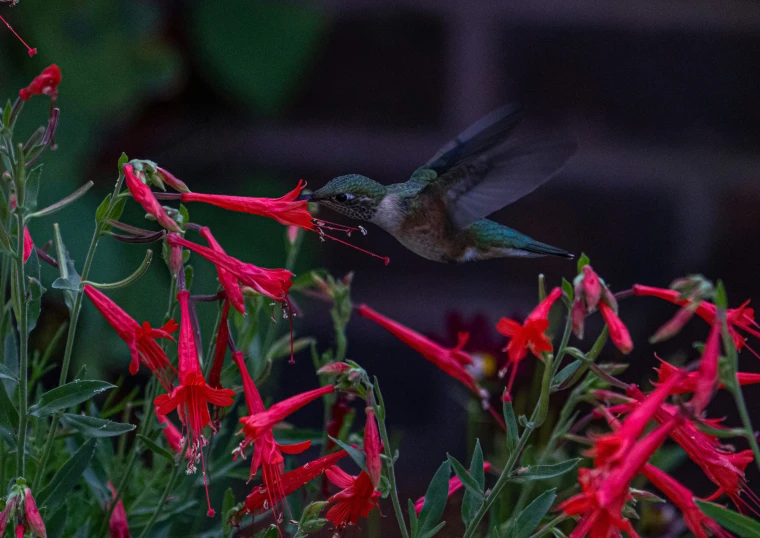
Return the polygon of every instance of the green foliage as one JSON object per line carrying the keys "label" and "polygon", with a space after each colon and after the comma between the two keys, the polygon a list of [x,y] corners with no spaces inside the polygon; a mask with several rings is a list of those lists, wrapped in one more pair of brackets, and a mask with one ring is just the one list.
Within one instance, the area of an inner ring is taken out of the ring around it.
{"label": "green foliage", "polygon": [[415,525],[412,526],[412,538],[430,538],[439,532],[445,524],[445,522],[439,522],[443,514],[447,501],[448,487],[448,483],[451,470],[449,461],[445,461],[440,467],[432,479],[425,496],[423,506]]}
{"label": "green foliage", "polygon": [[760,538],[760,522],[714,503],[694,499],[699,507],[704,513],[730,532],[734,533],[743,538]]}
{"label": "green foliage", "polygon": [[507,538],[529,538],[534,531],[538,526],[543,518],[547,513],[556,499],[556,489],[551,489],[544,492],[537,497],[519,514],[511,528]]}
{"label": "green foliage", "polygon": [[112,384],[98,380],[77,380],[50,390],[42,395],[36,404],[29,408],[29,412],[32,416],[41,417],[47,416],[57,411],[69,408],[86,401],[99,394],[114,387]]}

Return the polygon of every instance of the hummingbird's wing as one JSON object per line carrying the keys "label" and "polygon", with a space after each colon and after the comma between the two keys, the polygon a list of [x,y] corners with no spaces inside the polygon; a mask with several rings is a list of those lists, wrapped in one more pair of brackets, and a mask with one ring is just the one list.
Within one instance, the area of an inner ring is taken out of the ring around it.
{"label": "hummingbird's wing", "polygon": [[520,114],[514,107],[508,106],[496,110],[477,122],[440,150],[416,175],[424,169],[436,171],[437,177],[429,182],[419,195],[444,199],[452,223],[457,229],[462,229],[530,193],[557,173],[576,150],[576,142],[550,139],[507,137],[517,124]]}

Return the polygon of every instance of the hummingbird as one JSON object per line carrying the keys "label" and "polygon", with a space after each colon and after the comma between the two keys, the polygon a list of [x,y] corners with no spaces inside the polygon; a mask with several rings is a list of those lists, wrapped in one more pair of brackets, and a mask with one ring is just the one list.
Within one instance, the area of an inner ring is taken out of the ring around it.
{"label": "hummingbird", "polygon": [[444,146],[424,164],[415,170],[407,182],[385,185],[358,173],[336,177],[311,194],[300,195],[299,199],[317,203],[352,218],[375,224],[395,237],[405,247],[426,259],[439,262],[458,263],[505,257],[537,257],[551,255],[572,259],[573,255],[564,250],[538,241],[518,231],[485,218],[492,213],[528,194],[555,175],[576,151],[576,142],[521,137],[516,130],[524,113],[516,105],[505,105],[486,115]]}

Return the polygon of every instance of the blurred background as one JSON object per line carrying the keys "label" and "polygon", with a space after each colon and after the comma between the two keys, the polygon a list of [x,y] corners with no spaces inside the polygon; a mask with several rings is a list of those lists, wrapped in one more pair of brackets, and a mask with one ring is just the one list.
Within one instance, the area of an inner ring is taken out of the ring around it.
{"label": "blurred background", "polygon": [[[615,291],[637,282],[666,287],[674,278],[693,272],[724,279],[733,305],[760,294],[760,180],[760,68],[760,4],[750,1],[684,1],[640,0],[636,3],[543,0],[528,2],[429,0],[326,0],[321,2],[183,1],[22,0],[14,9],[0,4],[0,12],[39,53],[31,59],[8,31],[0,31],[0,95],[11,97],[47,64],[56,62],[62,70],[58,151],[46,158],[41,205],[58,199],[89,179],[96,183],[87,198],[58,216],[73,259],[82,260],[92,231],[94,209],[114,185],[118,155],[152,159],[201,192],[278,196],[292,189],[301,177],[316,189],[338,174],[361,173],[385,183],[404,181],[444,143],[494,107],[517,100],[549,131],[560,125],[574,133],[581,149],[561,174],[529,196],[494,215],[493,219],[576,254],[585,253]],[[537,274],[544,273],[551,286],[575,275],[575,264],[561,259],[497,260],[462,266],[437,264],[415,256],[382,231],[370,226],[368,235],[351,241],[391,258],[391,265],[308,234],[296,273],[323,266],[336,275],[355,271],[353,298],[403,323],[453,345],[456,330],[474,329],[472,349],[499,363],[503,341],[492,328],[500,315],[522,317],[535,305]],[[349,356],[379,378],[390,406],[389,422],[401,443],[402,497],[418,497],[447,451],[466,457],[469,396],[451,380],[366,319],[355,319],[349,326]],[[269,268],[284,264],[284,231],[277,223],[202,206],[190,206],[191,220],[209,225],[229,253]],[[705,334],[705,326],[694,322],[682,339],[651,347],[646,338],[675,311],[671,306],[645,297],[622,302],[621,314],[637,342],[626,379],[638,382],[655,364],[653,353],[685,362],[696,355],[671,356]],[[92,376],[118,377],[128,361],[127,350],[88,305],[82,315],[86,334],[78,358]],[[157,263],[137,287],[112,294],[135,318],[158,322],[165,311],[166,271]],[[140,263],[145,249],[103,240],[92,279],[102,281],[120,279]],[[328,306],[296,296],[305,316],[296,325],[299,335],[316,334],[322,348],[332,344]],[[284,396],[315,384],[307,352],[294,367],[281,368],[268,389]],[[51,292],[36,337],[42,343],[67,314],[60,297]],[[23,113],[29,132],[46,119],[46,99],[37,99]],[[207,263],[197,262],[197,282],[213,292],[214,273]],[[52,237],[50,219],[33,223],[32,232],[39,244]],[[707,487],[699,473],[683,473],[689,487]],[[123,220],[139,225],[143,214],[130,205]],[[320,409],[304,410],[301,420],[319,422]],[[744,370],[759,371],[757,359],[742,356]],[[94,338],[102,344],[96,356],[84,355]],[[621,360],[610,346],[605,358]],[[718,397],[716,414],[729,400]],[[521,378],[530,385],[530,366]]]}

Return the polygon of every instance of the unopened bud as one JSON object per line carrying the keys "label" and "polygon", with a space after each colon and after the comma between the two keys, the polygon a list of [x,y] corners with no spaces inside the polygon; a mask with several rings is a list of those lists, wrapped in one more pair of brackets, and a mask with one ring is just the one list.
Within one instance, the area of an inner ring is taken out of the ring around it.
{"label": "unopened bud", "polygon": [[348,364],[344,362],[335,362],[327,364],[319,369],[317,373],[321,375],[340,375],[349,371],[352,367]]}
{"label": "unopened bud", "polygon": [[42,518],[39,512],[32,494],[31,489],[27,488],[25,492],[24,509],[25,509],[26,521],[29,528],[33,533],[42,538],[46,538],[46,529]]}

